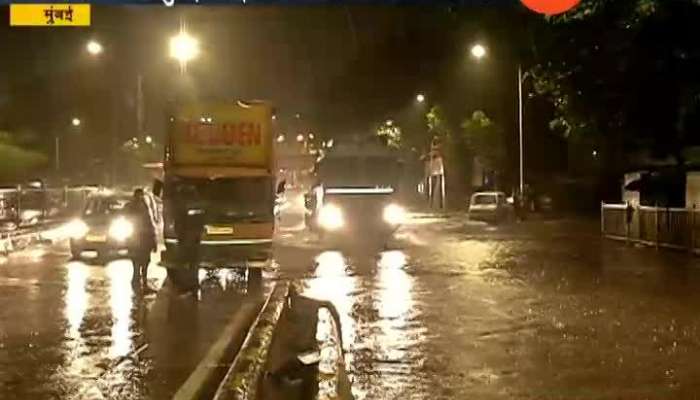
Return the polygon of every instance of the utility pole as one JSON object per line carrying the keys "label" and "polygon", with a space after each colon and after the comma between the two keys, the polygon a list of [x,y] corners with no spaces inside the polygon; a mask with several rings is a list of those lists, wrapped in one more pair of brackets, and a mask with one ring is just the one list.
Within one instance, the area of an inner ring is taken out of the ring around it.
{"label": "utility pole", "polygon": [[524,188],[524,171],[523,148],[523,105],[522,88],[523,80],[522,69],[520,64],[518,64],[518,107],[519,129],[519,189],[522,196]]}

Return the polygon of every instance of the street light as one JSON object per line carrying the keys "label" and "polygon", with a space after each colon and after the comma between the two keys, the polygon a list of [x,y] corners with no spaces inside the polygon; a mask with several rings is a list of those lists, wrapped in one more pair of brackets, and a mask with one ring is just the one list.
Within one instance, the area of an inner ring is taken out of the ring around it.
{"label": "street light", "polygon": [[197,57],[199,53],[199,44],[198,40],[191,36],[183,29],[175,36],[171,37],[169,44],[170,56],[180,62],[181,66],[184,68],[188,62]]}
{"label": "street light", "polygon": [[282,134],[281,134],[277,136],[276,141],[279,143],[281,143],[285,141],[285,136]]}
{"label": "street light", "polygon": [[95,56],[101,54],[103,50],[103,47],[99,42],[92,40],[87,43],[86,48],[86,49],[90,54]]}
{"label": "street light", "polygon": [[479,44],[474,44],[471,49],[471,53],[474,58],[479,59],[483,58],[486,54],[486,49],[483,45]]}
{"label": "street light", "polygon": [[75,117],[71,119],[71,125],[75,127],[79,127],[81,124],[81,120],[79,118]]}
{"label": "street light", "polygon": [[153,141],[152,137],[149,135],[148,134],[145,138],[145,142],[148,144],[151,144]]}
{"label": "street light", "polygon": [[423,103],[425,100],[425,95],[421,93],[420,93],[416,95],[416,101],[419,103]]}
{"label": "street light", "polygon": [[304,135],[302,134],[298,134],[296,138],[297,142],[303,142],[304,140]]}
{"label": "street light", "polygon": [[[518,115],[519,137],[519,187],[521,195],[522,195],[524,188],[524,166],[523,143],[523,100],[522,87],[524,78],[523,76],[521,64],[519,62],[517,71],[518,77]],[[472,56],[478,60],[482,58],[486,55],[486,48],[480,44],[476,44],[472,46],[471,51]]]}

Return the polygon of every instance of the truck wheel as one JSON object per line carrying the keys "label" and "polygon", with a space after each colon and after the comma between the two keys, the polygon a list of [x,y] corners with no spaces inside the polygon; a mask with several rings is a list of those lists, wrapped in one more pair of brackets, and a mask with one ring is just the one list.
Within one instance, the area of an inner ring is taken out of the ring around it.
{"label": "truck wheel", "polygon": [[185,291],[192,290],[196,288],[198,283],[197,275],[197,271],[190,268],[168,268],[167,273],[168,279],[172,282],[176,289],[184,292]]}

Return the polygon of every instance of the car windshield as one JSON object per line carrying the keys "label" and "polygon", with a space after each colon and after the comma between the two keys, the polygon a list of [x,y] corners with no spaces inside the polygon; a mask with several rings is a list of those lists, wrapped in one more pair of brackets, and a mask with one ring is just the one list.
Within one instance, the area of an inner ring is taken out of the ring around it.
{"label": "car windshield", "polygon": [[117,214],[123,211],[129,199],[125,198],[94,198],[89,200],[87,205],[84,211],[84,215],[88,216],[105,215],[110,215]]}
{"label": "car windshield", "polygon": [[220,179],[179,179],[172,184],[171,194],[178,200],[195,205],[196,204],[219,208],[234,208],[247,210],[271,207],[271,202],[273,198],[273,189],[271,177],[243,177],[242,178]]}
{"label": "car windshield", "polygon": [[354,186],[377,187],[396,187],[400,176],[400,164],[396,158],[389,157],[367,156],[359,156],[355,157],[330,157],[321,161],[319,168],[319,176],[324,185],[328,187],[350,187]]}
{"label": "car windshield", "polygon": [[494,205],[498,203],[496,195],[488,195],[484,194],[482,195],[478,195],[474,196],[472,204],[476,205]]}

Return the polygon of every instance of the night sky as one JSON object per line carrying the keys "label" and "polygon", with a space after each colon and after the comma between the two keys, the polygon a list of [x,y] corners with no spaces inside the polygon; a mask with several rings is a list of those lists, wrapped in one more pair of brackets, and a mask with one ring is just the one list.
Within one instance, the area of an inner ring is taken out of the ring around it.
{"label": "night sky", "polygon": [[[511,161],[517,153],[517,61],[528,61],[528,26],[544,19],[520,6],[457,7],[444,3],[431,6],[346,5],[330,6],[184,6],[168,8],[163,6],[94,6],[91,28],[12,28],[0,25],[0,45],[5,56],[0,61],[0,129],[16,130],[27,126],[45,138],[46,151],[50,153],[54,135],[65,135],[71,150],[97,152],[96,158],[108,157],[110,147],[138,134],[136,120],[136,77],[142,76],[145,104],[145,132],[159,140],[164,139],[167,102],[181,93],[212,99],[265,99],[277,106],[277,132],[292,135],[306,131],[325,138],[372,133],[378,124],[390,117],[405,129],[425,131],[424,115],[431,105],[440,104],[455,132],[464,118],[480,108],[504,128]],[[168,39],[179,30],[182,22],[201,45],[201,55],[189,64],[186,74],[180,74],[177,63],[168,57]],[[528,100],[526,125],[532,145],[527,148],[533,163],[554,158],[540,153],[540,142],[548,137],[547,121],[550,115],[538,112],[536,101]],[[477,63],[469,54],[469,48],[478,41],[489,48],[488,56]],[[105,48],[97,59],[85,51],[87,41],[98,40]],[[68,123],[73,116],[82,117],[81,136],[70,135]],[[422,106],[415,102],[415,95],[420,92],[428,99]],[[9,8],[2,7],[5,19]]]}

